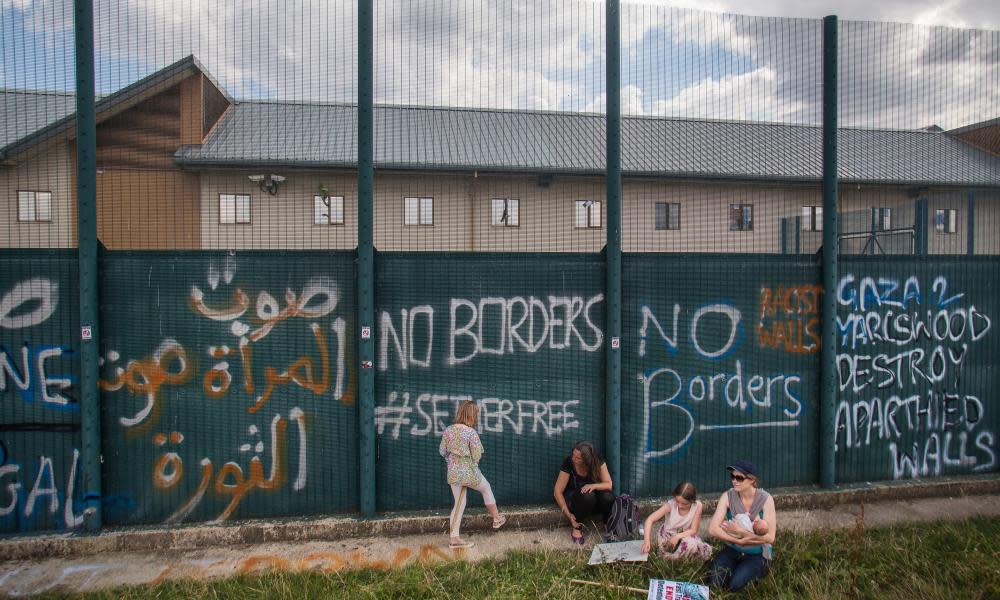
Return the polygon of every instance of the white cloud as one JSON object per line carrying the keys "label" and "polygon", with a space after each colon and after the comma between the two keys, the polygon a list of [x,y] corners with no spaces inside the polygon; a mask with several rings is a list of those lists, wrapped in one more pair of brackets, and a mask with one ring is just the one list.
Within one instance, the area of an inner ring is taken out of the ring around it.
{"label": "white cloud", "polygon": [[[642,90],[638,86],[628,85],[621,88],[620,93],[620,105],[622,114],[641,116],[645,114],[643,106],[644,95]],[[582,112],[589,113],[604,114],[607,108],[607,97],[605,93],[600,93],[589,103],[582,110]]]}
{"label": "white cloud", "polygon": [[[511,0],[454,2],[450,0],[380,0],[375,3],[376,101],[385,103],[555,110],[604,110],[604,4],[595,0]],[[766,0],[686,2],[648,0],[622,4],[623,74],[633,74],[621,91],[623,113],[713,118],[746,118],[815,123],[820,116],[819,20],[830,6],[819,0]],[[287,100],[353,102],[356,97],[356,2],[349,0],[95,0],[99,79],[105,93],[193,53],[233,96]],[[935,123],[949,128],[999,114],[1000,34],[842,21],[841,105],[844,124],[914,127]],[[951,0],[940,5],[921,0],[844,0],[836,8],[842,19],[894,19],[930,23],[992,25],[1000,24],[1000,3],[977,0]],[[72,0],[2,0],[5,23],[14,10],[23,16],[26,27],[51,45],[72,43]],[[5,38],[4,83],[9,84],[18,61],[38,60],[9,50]],[[713,10],[788,16],[792,19],[738,16],[691,10],[684,5]],[[46,69],[64,70],[72,81],[72,64],[45,64]],[[43,59],[58,62],[61,52]]]}
{"label": "white cloud", "polygon": [[729,76],[719,80],[705,79],[688,87],[671,99],[656,101],[650,113],[657,116],[681,116],[687,118],[743,120],[779,122],[784,121],[802,108],[797,102],[788,102],[778,94],[777,77],[771,69],[762,67],[745,74]]}

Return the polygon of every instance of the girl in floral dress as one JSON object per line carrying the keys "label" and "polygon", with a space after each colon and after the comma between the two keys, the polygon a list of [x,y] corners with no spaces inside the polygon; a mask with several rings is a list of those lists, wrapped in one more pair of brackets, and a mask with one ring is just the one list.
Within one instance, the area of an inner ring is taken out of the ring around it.
{"label": "girl in floral dress", "polygon": [[473,542],[464,541],[460,537],[460,526],[466,503],[467,489],[471,488],[481,493],[487,510],[492,518],[493,529],[499,529],[506,521],[506,517],[500,514],[489,483],[480,471],[478,465],[484,450],[477,432],[474,427],[477,423],[479,410],[477,405],[471,401],[462,401],[459,406],[454,423],[444,431],[439,448],[439,453],[445,458],[447,465],[447,478],[455,500],[455,505],[450,516],[450,548],[467,548],[473,546]]}
{"label": "girl in floral dress", "polygon": [[649,516],[645,522],[643,552],[648,553],[651,549],[651,536],[654,524],[661,519],[666,519],[657,532],[658,551],[661,556],[671,559],[692,558],[707,560],[711,555],[711,547],[698,536],[702,511],[702,503],[697,500],[697,490],[691,482],[683,482],[674,489],[672,498],[666,502],[656,511]]}

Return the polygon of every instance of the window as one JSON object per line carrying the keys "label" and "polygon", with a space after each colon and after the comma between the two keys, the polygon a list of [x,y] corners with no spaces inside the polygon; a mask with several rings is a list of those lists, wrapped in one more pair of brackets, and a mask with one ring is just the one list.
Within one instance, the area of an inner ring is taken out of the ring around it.
{"label": "window", "polygon": [[344,199],[340,196],[329,196],[325,198],[318,195],[314,197],[314,224],[319,225],[344,225],[343,205]]}
{"label": "window", "polygon": [[806,231],[819,232],[823,230],[823,206],[803,206],[801,217],[801,230]]}
{"label": "window", "polygon": [[934,226],[936,233],[943,234],[954,234],[957,230],[957,209],[936,209],[934,216]]}
{"label": "window", "polygon": [[493,198],[491,201],[491,226],[515,227],[519,227],[519,200],[508,198]]}
{"label": "window", "polygon": [[219,199],[219,218],[221,224],[248,224],[251,222],[250,201],[250,195],[234,194],[220,194]]}
{"label": "window", "polygon": [[601,203],[593,200],[578,200],[575,204],[575,228],[601,228]]}
{"label": "window", "polygon": [[892,227],[892,209],[888,207],[872,207],[872,223],[874,228],[881,231],[890,230]]}
{"label": "window", "polygon": [[753,204],[729,204],[729,227],[730,231],[753,231]]}
{"label": "window", "polygon": [[33,191],[18,191],[18,220],[22,222],[51,222],[52,218],[51,211],[51,192]]}
{"label": "window", "polygon": [[404,200],[404,225],[418,225],[429,226],[433,225],[433,198],[428,198],[406,197]]}
{"label": "window", "polygon": [[665,203],[659,202],[655,204],[655,230],[680,230],[680,203]]}

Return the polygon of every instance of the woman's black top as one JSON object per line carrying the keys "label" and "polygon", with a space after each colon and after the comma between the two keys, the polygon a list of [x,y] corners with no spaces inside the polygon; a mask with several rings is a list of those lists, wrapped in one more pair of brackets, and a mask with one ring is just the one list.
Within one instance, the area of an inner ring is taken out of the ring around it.
{"label": "woman's black top", "polygon": [[[569,475],[569,480],[563,494],[564,496],[568,496],[575,492],[579,491],[584,485],[596,483],[600,483],[600,472],[596,473],[589,473],[585,476],[579,475],[574,467],[571,456],[567,456],[559,469]],[[602,466],[606,463],[598,456],[598,463]]]}

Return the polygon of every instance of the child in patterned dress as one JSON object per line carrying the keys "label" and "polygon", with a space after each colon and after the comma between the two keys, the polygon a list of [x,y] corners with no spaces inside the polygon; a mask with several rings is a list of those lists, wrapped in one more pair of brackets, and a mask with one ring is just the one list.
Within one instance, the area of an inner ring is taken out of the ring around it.
{"label": "child in patterned dress", "polygon": [[653,526],[657,521],[666,517],[664,522],[657,532],[658,550],[660,555],[669,559],[692,558],[707,560],[711,555],[711,547],[698,536],[702,511],[702,503],[697,500],[697,490],[691,482],[682,482],[673,491],[673,497],[648,517],[645,523],[643,552],[648,553],[651,548],[650,538],[652,533]]}
{"label": "child in patterned dress", "polygon": [[455,500],[455,505],[450,516],[450,548],[467,548],[473,546],[473,542],[464,541],[460,537],[460,526],[466,503],[467,488],[471,488],[481,493],[487,510],[492,518],[492,529],[499,529],[506,521],[506,517],[500,514],[489,483],[479,470],[478,464],[484,451],[481,441],[475,428],[479,414],[479,407],[472,401],[461,401],[458,408],[454,423],[443,432],[438,452],[445,458],[447,465],[447,478]]}

